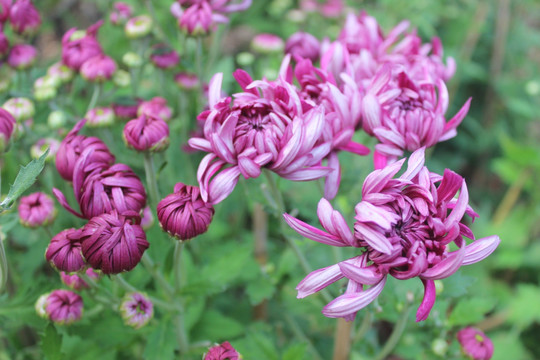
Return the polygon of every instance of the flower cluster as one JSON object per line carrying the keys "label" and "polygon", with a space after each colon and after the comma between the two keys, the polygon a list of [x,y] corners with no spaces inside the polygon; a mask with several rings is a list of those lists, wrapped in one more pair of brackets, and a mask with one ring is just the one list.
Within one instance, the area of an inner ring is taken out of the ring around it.
{"label": "flower cluster", "polygon": [[[418,277],[424,285],[424,297],[416,315],[417,322],[425,320],[434,304],[436,295],[434,280],[447,278],[454,273],[463,265],[470,265],[485,258],[494,251],[500,241],[498,236],[476,239],[464,220],[466,214],[473,219],[479,217],[468,204],[469,198],[466,184],[463,177],[447,169],[442,176],[430,172],[424,165],[424,148],[420,148],[410,156],[406,170],[401,176],[395,177],[405,163],[403,159],[369,174],[363,184],[361,201],[355,207],[356,214],[353,233],[340,213],[333,209],[329,202],[323,198],[319,203],[317,214],[325,232],[287,214],[283,215],[286,221],[297,233],[318,242],[332,246],[360,248],[358,255],[334,265],[312,272],[297,286],[299,299],[310,295],[343,278],[348,278],[348,286],[344,293],[324,307],[323,314],[328,317],[341,317],[353,321],[357,312],[375,299],[383,289],[388,275],[400,280]],[[473,240],[468,246],[465,237]],[[452,243],[457,250],[450,251]]]}

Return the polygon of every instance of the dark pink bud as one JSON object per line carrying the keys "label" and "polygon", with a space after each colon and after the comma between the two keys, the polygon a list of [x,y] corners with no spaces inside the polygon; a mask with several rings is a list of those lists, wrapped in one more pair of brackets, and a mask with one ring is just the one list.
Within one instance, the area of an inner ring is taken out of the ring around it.
{"label": "dark pink bud", "polygon": [[112,104],[113,109],[116,117],[122,119],[127,120],[132,119],[137,117],[137,113],[139,105],[143,102],[139,99],[121,98],[120,100]]}
{"label": "dark pink bud", "polygon": [[17,0],[11,7],[9,17],[13,29],[16,33],[24,35],[29,34],[35,33],[41,24],[41,17],[39,11],[35,7],[31,0]]}
{"label": "dark pink bud", "polygon": [[175,66],[179,63],[180,57],[176,51],[163,44],[159,44],[155,46],[154,45],[154,49],[150,57],[150,59],[155,66],[162,69],[167,69],[171,68]]}
{"label": "dark pink bud", "polygon": [[57,212],[54,206],[53,198],[42,192],[37,192],[21,198],[18,208],[19,218],[23,225],[32,228],[48,225],[54,221]]}
{"label": "dark pink bud", "polygon": [[189,240],[207,231],[214,214],[214,209],[212,205],[203,201],[200,194],[200,189],[197,187],[186,185],[182,183],[177,183],[174,189],[174,193],[168,195],[158,203],[157,209],[158,219],[163,230],[181,240]]}
{"label": "dark pink bud", "polygon": [[[69,274],[64,271],[60,272],[61,279],[64,284],[70,288],[74,290],[79,291],[83,289],[90,288],[86,281],[81,278],[78,273]],[[98,279],[101,275],[92,268],[88,268],[85,272],[88,277],[94,280]]]}
{"label": "dark pink bud", "polygon": [[204,356],[204,360],[240,360],[241,356],[228,341],[221,343],[223,344],[212,346]]}
{"label": "dark pink bud", "polygon": [[100,44],[96,37],[99,28],[104,22],[100,21],[87,29],[86,31],[78,30],[74,28],[70,29],[62,38],[62,60],[65,65],[74,70],[78,71],[83,63],[93,57],[102,54],[103,52]]}
{"label": "dark pink bud", "polygon": [[0,22],[4,23],[9,17],[10,12],[10,8],[12,5],[12,0],[0,0]]}
{"label": "dark pink bud", "polygon": [[100,164],[105,167],[114,163],[115,159],[114,155],[111,154],[106,144],[96,137],[88,137],[77,134],[83,126],[85,122],[84,120],[76,124],[75,126],[68,134],[61,143],[60,147],[56,155],[56,167],[62,178],[68,181],[73,181],[73,173],[75,165],[84,149],[94,149],[91,153],[89,161],[95,165]]}
{"label": "dark pink bud", "polygon": [[140,115],[144,114],[160,118],[165,121],[169,121],[172,117],[172,109],[167,106],[167,102],[165,98],[159,97],[155,97],[150,100],[142,102],[139,106],[137,115],[141,116]]}
{"label": "dark pink bud", "polygon": [[130,210],[139,213],[144,207],[146,203],[146,193],[143,185],[140,180],[130,167],[124,164],[116,164],[108,168],[99,168],[92,172],[88,173],[85,169],[93,166],[92,162],[88,159],[93,155],[84,153],[81,159],[77,164],[74,171],[73,184],[76,198],[79,203],[82,216],[87,219],[115,210],[121,213]]}
{"label": "dark pink bud", "polygon": [[76,272],[82,270],[86,265],[81,253],[80,230],[79,230],[73,228],[62,231],[53,237],[46,251],[45,257],[52,266],[61,271],[70,272]]}
{"label": "dark pink bud", "polygon": [[8,54],[10,49],[10,45],[9,40],[5,34],[1,29],[0,32],[0,57],[2,58]]}
{"label": "dark pink bud", "polygon": [[196,88],[199,86],[199,82],[198,78],[196,74],[182,72],[175,75],[174,79],[177,85],[182,89],[187,90],[191,90]]}
{"label": "dark pink bud", "polygon": [[285,49],[285,54],[291,54],[294,58],[298,60],[300,58],[309,59],[314,62],[318,60],[320,53],[320,45],[319,40],[312,35],[308,33],[304,32],[298,32],[290,36],[286,42]]}
{"label": "dark pink bud", "polygon": [[488,360],[492,358],[494,350],[493,342],[481,331],[477,329],[471,327],[467,327],[457,332],[457,338],[461,346],[464,353],[469,357],[474,360]]}
{"label": "dark pink bud", "polygon": [[115,2],[113,8],[114,6],[114,9],[111,13],[109,18],[112,24],[116,25],[123,24],[131,17],[133,11],[131,6],[129,4],[122,2]]}
{"label": "dark pink bud", "polygon": [[119,215],[116,210],[93,218],[85,225],[82,231],[82,251],[89,264],[95,269],[99,269],[106,274],[117,274],[126,271],[132,270],[139,262],[144,252],[149,246],[144,232],[142,228],[139,224],[140,218],[137,213],[130,211],[124,213],[124,215]]}
{"label": "dark pink bud", "polygon": [[7,111],[0,107],[0,154],[2,154],[8,147],[16,122],[13,116]]}
{"label": "dark pink bud", "polygon": [[37,56],[37,52],[36,48],[31,45],[27,44],[17,44],[11,48],[8,58],[8,63],[12,68],[17,69],[26,69],[30,67],[34,62]]}
{"label": "dark pink bud", "polygon": [[157,117],[143,114],[141,116],[126,123],[123,132],[123,136],[127,146],[138,151],[146,151],[157,152],[165,150],[169,144],[169,128],[166,122]]}
{"label": "dark pink bud", "polygon": [[103,54],[99,54],[87,60],[81,65],[80,70],[81,75],[87,80],[90,81],[102,82],[111,78],[116,70],[117,66],[114,60],[110,57]]}
{"label": "dark pink bud", "polygon": [[83,310],[83,299],[77,294],[68,290],[53,290],[48,296],[45,303],[45,311],[48,318],[55,323],[62,325],[68,325],[81,319]]}

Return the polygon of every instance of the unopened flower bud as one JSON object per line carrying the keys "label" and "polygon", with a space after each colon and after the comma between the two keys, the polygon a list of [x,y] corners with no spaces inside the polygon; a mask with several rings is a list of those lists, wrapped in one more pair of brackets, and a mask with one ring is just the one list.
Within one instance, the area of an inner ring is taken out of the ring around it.
{"label": "unopened flower bud", "polygon": [[446,340],[439,338],[436,339],[432,341],[431,347],[432,351],[437,355],[443,357],[445,356],[448,349],[448,344]]}
{"label": "unopened flower bud", "polygon": [[61,84],[61,80],[58,76],[46,75],[36,79],[34,83],[34,88],[47,87],[51,87],[55,88],[59,86]]}
{"label": "unopened flower bud", "polygon": [[62,83],[66,83],[70,81],[74,76],[74,72],[72,69],[65,65],[60,62],[58,62],[49,67],[47,71],[47,75],[58,78]]}
{"label": "unopened flower bud", "polygon": [[150,100],[142,102],[139,106],[138,111],[139,116],[144,114],[159,118],[167,122],[172,118],[172,108],[169,107],[165,98],[159,97],[155,97]]}
{"label": "unopened flower bud", "polygon": [[64,271],[70,273],[80,271],[85,268],[86,264],[81,252],[80,230],[71,228],[62,231],[52,238],[45,254],[46,259],[52,266],[60,271]]}
{"label": "unopened flower bud", "polygon": [[31,45],[27,44],[17,44],[11,48],[7,61],[10,67],[18,70],[22,70],[27,69],[31,67],[35,61],[37,57],[37,52],[36,48]]}
{"label": "unopened flower bud", "polygon": [[[75,291],[79,291],[83,289],[89,288],[89,286],[86,282],[80,275],[80,273],[67,273],[63,271],[60,274],[62,282],[67,286]],[[88,267],[85,272],[90,279],[95,280],[99,279],[100,274],[93,269]]]}
{"label": "unopened flower bud", "polygon": [[114,84],[119,87],[126,87],[130,85],[131,83],[131,75],[127,71],[120,69],[114,73],[113,78],[113,80],[112,78]]}
{"label": "unopened flower bud", "polygon": [[39,28],[41,24],[41,17],[39,12],[34,5],[31,0],[18,0],[11,6],[10,10],[9,19],[13,29],[17,34],[26,35],[31,35],[36,33]]}
{"label": "unopened flower bud", "polygon": [[109,126],[113,124],[115,119],[114,110],[110,107],[97,107],[92,109],[91,109],[86,113],[85,118],[87,121],[87,127],[105,127]]}
{"label": "unopened flower bud", "polygon": [[43,138],[39,140],[31,147],[30,152],[32,158],[37,159],[41,157],[45,152],[48,148],[49,151],[45,159],[47,161],[54,160],[58,151],[60,146],[60,142],[53,138]]}
{"label": "unopened flower bud", "polygon": [[238,63],[240,65],[246,67],[244,66],[249,66],[253,64],[255,60],[255,56],[251,53],[249,52],[242,52],[237,55],[236,60]]}
{"label": "unopened flower bud", "polygon": [[64,112],[60,110],[55,110],[50,113],[47,119],[48,126],[52,129],[59,129],[66,125],[66,116]]}
{"label": "unopened flower bud", "polygon": [[89,81],[96,82],[103,82],[107,80],[111,79],[117,68],[116,62],[110,57],[103,54],[100,54],[87,60],[81,65],[80,72],[83,77],[84,78]]}
{"label": "unopened flower bud", "polygon": [[130,98],[122,97],[114,102],[112,106],[116,117],[123,120],[128,120],[137,117],[138,108],[142,101],[143,100]]}
{"label": "unopened flower bud", "polygon": [[174,79],[179,88],[185,90],[192,90],[198,88],[199,84],[198,78],[196,74],[184,72],[182,72],[175,75]]}
{"label": "unopened flower bud", "polygon": [[55,323],[61,325],[68,325],[81,319],[83,310],[83,299],[77,294],[68,290],[53,290],[48,296],[45,303],[45,311],[49,319]]}
{"label": "unopened flower bud", "polygon": [[129,121],[125,126],[123,132],[123,137],[127,146],[138,151],[142,151],[159,152],[165,150],[169,144],[169,128],[166,122],[160,118],[144,114],[142,114],[137,118]]}
{"label": "unopened flower bud", "polygon": [[186,185],[182,183],[175,184],[174,193],[168,195],[160,201],[157,207],[157,213],[158,219],[163,230],[181,240],[189,240],[207,231],[214,214],[214,209],[212,205],[203,201],[200,195],[200,189],[197,187]]}
{"label": "unopened flower bud", "polygon": [[62,41],[62,62],[71,69],[78,71],[84,62],[93,57],[104,53],[97,38],[97,32],[104,21],[100,21],[89,27],[86,31],[73,28],[64,34]]}
{"label": "unopened flower bud", "polygon": [[16,122],[14,118],[11,113],[0,107],[0,155],[7,150],[15,128]]}
{"label": "unopened flower bud", "polygon": [[180,58],[178,54],[175,50],[170,48],[166,45],[162,44],[157,44],[159,45],[154,46],[153,51],[150,57],[151,62],[157,67],[163,69],[167,69],[171,68],[175,66],[179,63]]}
{"label": "unopened flower bud", "polygon": [[45,319],[49,319],[46,311],[47,299],[50,294],[51,293],[45,293],[38,298],[35,304],[35,309],[38,316]]}
{"label": "unopened flower bud", "polygon": [[48,101],[55,98],[57,95],[57,89],[54,87],[35,87],[33,92],[34,96],[35,99],[40,102]]}
{"label": "unopened flower bud", "polygon": [[120,306],[120,312],[125,324],[134,328],[139,329],[147,324],[153,318],[153,305],[150,299],[144,293],[127,293],[124,297]]}
{"label": "unopened flower bud", "polygon": [[320,52],[320,44],[319,40],[312,35],[308,33],[304,32],[297,32],[289,37],[289,38],[286,42],[285,53],[290,54],[296,59],[301,59],[299,58],[308,59],[314,61],[318,60]]}
{"label": "unopened flower bud", "polygon": [[57,212],[54,206],[53,198],[42,192],[36,192],[27,196],[21,197],[18,208],[19,218],[22,225],[27,227],[34,228],[51,224],[55,219]]}
{"label": "unopened flower bud", "polygon": [[462,348],[464,354],[471,359],[476,360],[489,360],[493,355],[494,348],[493,346],[493,342],[487,337],[485,333],[478,329],[470,327],[466,327],[457,333],[457,338]]}
{"label": "unopened flower bud", "polygon": [[241,360],[242,356],[238,352],[227,340],[221,344],[217,344],[209,349],[207,353],[204,356],[204,360]]}
{"label": "unopened flower bud", "polygon": [[270,54],[281,53],[284,48],[284,41],[278,36],[272,34],[265,33],[259,34],[255,36],[252,40],[251,45],[252,49],[257,52],[263,54]]}
{"label": "unopened flower bud", "polygon": [[143,59],[137,54],[133,52],[128,52],[123,55],[122,60],[124,64],[130,68],[134,68],[139,67],[143,64]]}
{"label": "unopened flower bud", "polygon": [[114,9],[111,13],[109,17],[110,21],[113,25],[120,25],[125,23],[131,16],[133,11],[132,7],[128,4],[123,2],[115,2],[113,7]]}
{"label": "unopened flower bud", "polygon": [[13,115],[13,116],[17,122],[23,122],[33,117],[35,113],[34,103],[30,99],[20,97],[21,98],[12,98],[8,100],[4,103],[3,108]]}
{"label": "unopened flower bud", "polygon": [[149,34],[152,30],[152,18],[147,15],[142,15],[135,17],[128,20],[125,26],[125,32],[127,37],[133,39],[140,38],[145,36]]}

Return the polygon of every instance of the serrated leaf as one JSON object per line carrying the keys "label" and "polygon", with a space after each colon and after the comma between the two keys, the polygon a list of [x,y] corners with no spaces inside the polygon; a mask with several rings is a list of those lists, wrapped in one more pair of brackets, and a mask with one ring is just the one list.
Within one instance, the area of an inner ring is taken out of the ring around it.
{"label": "serrated leaf", "polygon": [[151,360],[156,359],[164,360],[173,359],[175,355],[174,353],[176,345],[176,339],[173,325],[169,319],[162,319],[157,327],[148,337],[145,349],[143,353],[143,358]]}
{"label": "serrated leaf", "polygon": [[39,159],[35,159],[31,161],[28,165],[22,166],[14,182],[11,186],[7,196],[0,204],[0,209],[5,210],[9,209],[15,202],[36,180],[38,175],[40,174],[44,167],[46,155],[47,157],[49,150],[48,148],[43,155]]}
{"label": "serrated leaf", "polygon": [[61,359],[62,335],[58,333],[53,323],[49,323],[46,328],[43,336],[42,341],[41,347],[44,355],[48,360],[57,360]]}

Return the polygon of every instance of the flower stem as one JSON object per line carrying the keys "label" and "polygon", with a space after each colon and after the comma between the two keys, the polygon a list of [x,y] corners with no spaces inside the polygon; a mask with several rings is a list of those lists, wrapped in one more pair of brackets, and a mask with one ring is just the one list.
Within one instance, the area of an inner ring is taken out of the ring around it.
{"label": "flower stem", "polygon": [[142,258],[141,261],[147,270],[156,281],[163,289],[166,295],[168,300],[172,300],[174,292],[172,288],[162,275],[161,272],[157,271],[155,264],[149,255],[145,253]]}
{"label": "flower stem", "polygon": [[[8,274],[8,266],[4,248],[3,244],[4,240],[4,238],[0,233],[0,295],[4,290],[5,286],[7,282]],[[0,157],[0,197],[1,195],[1,172],[3,168],[3,159],[4,158]],[[0,209],[0,213],[1,215],[1,211]]]}
{"label": "flower stem", "polygon": [[99,99],[101,91],[101,85],[100,83],[96,83],[94,86],[94,90],[89,104],[86,112],[87,112],[96,106],[97,103]]}
{"label": "flower stem", "polygon": [[350,355],[351,339],[351,331],[353,323],[352,321],[347,321],[342,318],[337,319],[337,324],[334,337],[334,343],[333,360],[348,360]]}
{"label": "flower stem", "polygon": [[182,251],[184,247],[184,242],[182,241],[177,241],[176,239],[176,241],[173,258],[174,259],[174,263],[175,287],[175,291],[177,292],[181,289],[182,285]]}
{"label": "flower stem", "polygon": [[[186,331],[184,317],[184,313],[185,313],[182,301],[179,301],[179,312],[176,317],[176,328],[178,339],[178,343],[180,347],[180,354],[186,353],[189,349],[189,344],[188,335]],[[183,283],[182,278],[182,253],[185,245],[183,241],[176,241],[173,257],[173,265],[175,280],[175,293],[179,292],[181,288]]]}
{"label": "flower stem", "polygon": [[386,358],[393,350],[397,345],[406,327],[408,317],[410,313],[411,307],[409,303],[407,303],[400,316],[400,317],[395,325],[393,330],[390,336],[381,350],[374,358],[374,360],[382,360]]}
{"label": "flower stem", "polygon": [[147,186],[149,191],[150,198],[150,202],[152,206],[156,206],[159,200],[159,193],[158,188],[154,166],[152,154],[148,152],[144,152],[144,163],[147,182]]}

